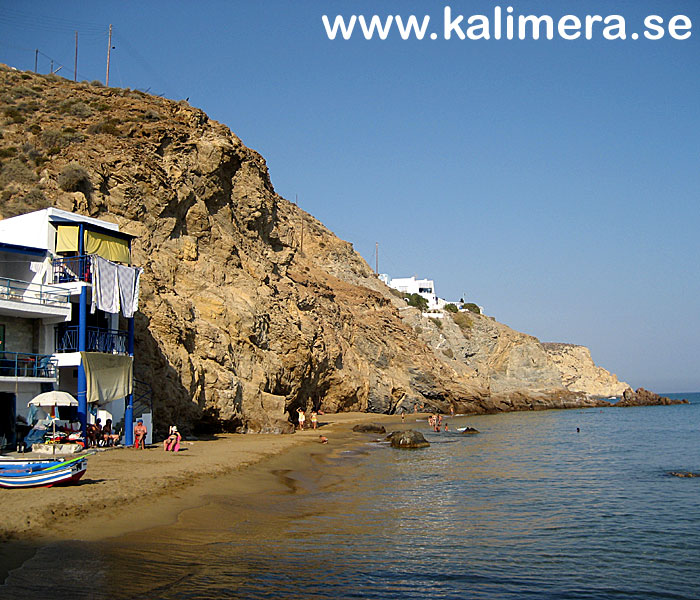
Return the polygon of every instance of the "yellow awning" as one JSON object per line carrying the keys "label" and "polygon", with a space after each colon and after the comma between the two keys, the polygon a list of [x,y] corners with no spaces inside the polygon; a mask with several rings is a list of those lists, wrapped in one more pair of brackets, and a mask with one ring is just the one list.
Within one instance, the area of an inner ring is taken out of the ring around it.
{"label": "yellow awning", "polygon": [[79,252],[79,227],[72,225],[59,225],[57,230],[56,251],[57,253],[66,252]]}
{"label": "yellow awning", "polygon": [[84,235],[85,239],[85,245],[84,250],[85,254],[95,254],[114,262],[118,262],[126,264],[130,264],[130,256],[129,243],[127,240],[114,237],[102,233],[86,230]]}

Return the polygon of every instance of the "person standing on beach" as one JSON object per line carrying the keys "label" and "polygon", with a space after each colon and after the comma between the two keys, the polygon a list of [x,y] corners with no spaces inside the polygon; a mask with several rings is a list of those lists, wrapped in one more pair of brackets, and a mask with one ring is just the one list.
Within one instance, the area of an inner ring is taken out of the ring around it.
{"label": "person standing on beach", "polygon": [[316,411],[312,411],[310,419],[311,419],[312,428],[316,431],[318,423],[317,415]]}
{"label": "person standing on beach", "polygon": [[305,416],[305,412],[300,408],[297,409],[298,414],[298,418],[299,428],[302,432],[304,430]]}

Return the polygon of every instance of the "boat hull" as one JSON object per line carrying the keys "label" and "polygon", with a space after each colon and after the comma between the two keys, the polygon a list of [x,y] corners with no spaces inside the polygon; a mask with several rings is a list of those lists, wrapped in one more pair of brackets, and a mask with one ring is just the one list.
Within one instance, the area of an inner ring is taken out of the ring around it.
{"label": "boat hull", "polygon": [[87,468],[87,460],[83,459],[61,468],[48,470],[48,468],[31,471],[20,467],[14,471],[10,468],[0,469],[0,487],[8,488],[51,487],[61,485],[68,485],[77,482],[84,474]]}

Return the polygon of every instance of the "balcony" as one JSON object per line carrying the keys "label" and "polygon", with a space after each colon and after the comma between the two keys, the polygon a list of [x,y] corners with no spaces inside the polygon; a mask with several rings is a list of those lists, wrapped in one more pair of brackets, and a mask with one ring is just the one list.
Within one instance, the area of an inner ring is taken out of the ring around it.
{"label": "balcony", "polygon": [[58,287],[7,278],[0,278],[0,314],[29,318],[60,317],[64,320],[69,320],[71,312],[70,292]]}
{"label": "balcony", "polygon": [[58,284],[76,282],[91,282],[91,256],[87,255],[58,258],[53,260],[53,278],[54,284]]}
{"label": "balcony", "polygon": [[0,380],[8,378],[12,380],[22,379],[57,380],[57,375],[56,361],[50,355],[46,355],[25,353],[5,352],[0,354]]}
{"label": "balcony", "polygon": [[[94,327],[87,327],[86,351],[91,352],[98,352],[116,354],[127,354],[127,348],[128,332],[124,330],[120,330]],[[70,353],[79,351],[79,326],[69,326],[67,327],[58,327],[56,330],[55,345],[56,353]]]}

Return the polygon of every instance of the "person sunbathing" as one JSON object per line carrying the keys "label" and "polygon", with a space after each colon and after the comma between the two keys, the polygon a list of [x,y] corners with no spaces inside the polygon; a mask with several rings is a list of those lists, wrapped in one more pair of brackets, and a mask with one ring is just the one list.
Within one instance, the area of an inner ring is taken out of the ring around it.
{"label": "person sunbathing", "polygon": [[181,439],[181,435],[178,431],[176,426],[171,426],[169,432],[169,436],[165,439],[163,443],[164,451],[178,452],[180,444]]}
{"label": "person sunbathing", "polygon": [[112,428],[112,419],[107,419],[103,428],[102,429],[102,438],[106,446],[116,446],[119,442],[119,435],[113,433]]}
{"label": "person sunbathing", "polygon": [[102,440],[102,429],[100,425],[100,419],[97,419],[95,423],[87,425],[87,429],[88,447],[98,447],[98,442]]}
{"label": "person sunbathing", "polygon": [[145,449],[145,438],[147,433],[147,429],[143,423],[143,420],[139,419],[136,426],[134,428],[134,436],[135,440],[134,443],[134,447],[138,449]]}

